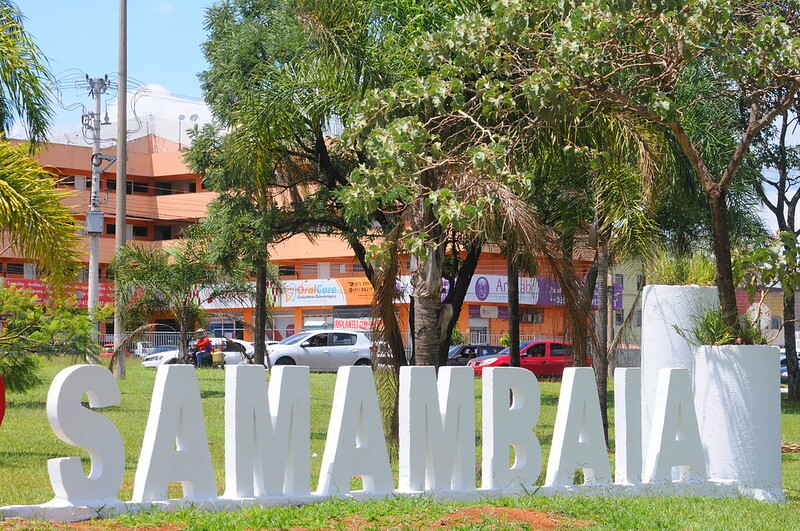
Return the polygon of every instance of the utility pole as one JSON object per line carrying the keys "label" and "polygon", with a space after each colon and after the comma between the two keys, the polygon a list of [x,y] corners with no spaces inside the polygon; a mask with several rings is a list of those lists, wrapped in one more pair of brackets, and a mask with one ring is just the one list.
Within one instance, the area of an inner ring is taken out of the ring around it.
{"label": "utility pole", "polygon": [[[118,85],[117,147],[116,201],[115,220],[116,225],[115,238],[115,252],[126,246],[126,201],[127,161],[127,0],[120,0],[119,9],[119,30],[118,63],[119,76]],[[126,374],[126,362],[124,351],[120,346],[126,337],[124,326],[124,308],[122,304],[121,287],[116,279],[114,283],[115,289],[114,337],[115,352],[111,364],[111,369],[116,379],[124,379]]]}
{"label": "utility pole", "polygon": [[101,103],[101,97],[108,87],[108,78],[89,79],[87,74],[87,79],[90,89],[90,93],[94,99],[94,112],[84,116],[84,127],[92,131],[93,135],[94,147],[91,159],[92,172],[91,176],[90,209],[86,214],[86,231],[90,238],[89,258],[88,299],[87,305],[90,315],[97,306],[99,298],[99,237],[103,230],[104,215],[99,206],[100,176],[103,159],[100,149]]}

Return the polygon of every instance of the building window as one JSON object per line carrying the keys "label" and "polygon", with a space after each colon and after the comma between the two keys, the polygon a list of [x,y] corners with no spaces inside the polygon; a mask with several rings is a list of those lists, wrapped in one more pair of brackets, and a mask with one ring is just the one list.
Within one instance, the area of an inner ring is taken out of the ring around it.
{"label": "building window", "polygon": [[624,278],[623,274],[618,273],[614,275],[614,284],[615,284],[619,285],[620,289],[623,287],[624,283]]}
{"label": "building window", "polygon": [[533,308],[521,311],[520,319],[522,322],[533,323],[544,323],[544,310],[541,308]]}
{"label": "building window", "polygon": [[353,264],[353,273],[364,273],[364,269],[360,262],[357,262]]}
{"label": "building window", "polygon": [[106,234],[110,235],[114,235],[116,234],[115,225],[116,224],[106,224]]}
{"label": "building window", "polygon": [[782,327],[783,323],[782,318],[779,316],[772,316],[770,322],[770,328],[776,330],[780,329]]}
{"label": "building window", "polygon": [[302,277],[306,277],[315,278],[317,277],[317,263],[311,263],[309,264],[301,264],[301,268],[300,273]]}
{"label": "building window", "polygon": [[17,263],[8,263],[6,269],[7,274],[12,275],[24,275],[24,265]]}
{"label": "building window", "polygon": [[78,272],[77,278],[79,282],[88,282],[89,276],[89,271],[88,267],[82,267]]}
{"label": "building window", "polygon": [[283,277],[287,277],[291,276],[292,277],[296,276],[296,267],[293,265],[279,265],[279,276]]}
{"label": "building window", "polygon": [[191,193],[195,193],[197,188],[196,184],[197,183],[193,182],[189,184],[189,192]]}
{"label": "building window", "polygon": [[172,183],[167,182],[163,182],[158,184],[155,188],[155,195],[171,195],[173,192]]}
{"label": "building window", "polygon": [[635,323],[634,323],[636,327],[641,327],[642,325],[642,310],[640,310],[642,309],[636,310],[635,315]]}
{"label": "building window", "polygon": [[169,226],[155,226],[154,231],[155,235],[155,240],[168,240],[172,239],[172,228]]}
{"label": "building window", "polygon": [[645,284],[646,280],[644,275],[642,274],[638,274],[637,277],[637,291],[638,291],[642,290]]}
{"label": "building window", "polygon": [[615,324],[617,326],[621,326],[624,322],[624,310],[620,309],[618,310],[614,310],[614,314]]}
{"label": "building window", "polygon": [[133,232],[133,237],[136,238],[147,238],[148,236],[148,228],[145,226],[138,226],[134,225],[132,228]]}

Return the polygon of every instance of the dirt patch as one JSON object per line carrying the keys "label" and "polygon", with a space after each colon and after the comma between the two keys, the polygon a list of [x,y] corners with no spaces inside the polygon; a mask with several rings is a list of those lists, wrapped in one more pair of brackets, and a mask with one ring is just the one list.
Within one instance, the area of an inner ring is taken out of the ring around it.
{"label": "dirt patch", "polygon": [[781,449],[782,453],[800,453],[800,444],[794,443],[782,443],[782,445]]}
{"label": "dirt patch", "polygon": [[391,531],[405,529],[430,530],[444,530],[472,524],[481,524],[481,529],[489,530],[518,525],[520,529],[543,530],[579,528],[588,526],[589,522],[550,515],[536,511],[516,508],[490,507],[476,507],[459,509],[436,520],[422,522],[410,515],[406,518],[399,519],[395,522],[379,524],[373,521],[367,521],[358,516],[351,516],[336,524],[338,528],[353,531],[360,531],[370,529],[380,529],[384,531]]}
{"label": "dirt patch", "polygon": [[[331,522],[331,527],[348,531],[379,530],[388,531],[413,529],[420,530],[445,530],[460,526],[478,524],[485,530],[516,528],[535,530],[574,529],[589,526],[589,522],[551,515],[532,510],[497,507],[475,507],[459,509],[438,519],[430,521],[423,521],[411,515],[401,518],[388,518],[379,522],[367,520],[357,515],[349,516],[340,521]],[[14,518],[0,521],[0,531],[43,530],[72,531],[130,531],[132,528],[101,519],[67,524],[58,524]],[[163,526],[136,526],[136,531],[178,531],[182,529],[178,524],[172,524]],[[305,528],[293,528],[289,531],[305,531]]]}

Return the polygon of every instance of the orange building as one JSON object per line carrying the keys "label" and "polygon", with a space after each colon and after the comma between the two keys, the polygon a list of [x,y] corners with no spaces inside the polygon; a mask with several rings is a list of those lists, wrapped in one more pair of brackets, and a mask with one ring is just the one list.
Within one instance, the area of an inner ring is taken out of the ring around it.
{"label": "orange building", "polygon": [[[271,248],[272,261],[279,266],[283,291],[277,296],[270,336],[278,340],[302,328],[337,327],[368,330],[371,324],[370,309],[373,291],[353,253],[344,240],[334,235],[318,235],[312,244],[305,236],[295,236]],[[125,229],[128,239],[157,247],[170,245],[186,227],[203,217],[214,194],[204,189],[202,179],[188,170],[182,159],[178,142],[150,134],[128,142],[127,218]],[[496,249],[488,247],[482,255],[468,292],[459,322],[459,330],[469,333],[471,341],[496,343],[508,329],[506,265]],[[565,333],[564,303],[558,283],[546,278],[546,271],[538,278],[520,279],[521,333],[524,338],[562,338]],[[89,205],[92,147],[78,145],[48,144],[37,156],[40,163],[50,168],[60,179],[60,186],[72,188],[75,192],[66,202],[73,210],[77,219],[84,220]],[[100,207],[104,214],[103,232],[100,238],[100,283],[101,303],[113,301],[113,289],[105,277],[106,268],[114,253],[114,234],[118,228],[115,220],[116,186],[116,165],[112,164],[101,176]],[[215,299],[212,294],[200,292],[198,296],[201,305],[212,314],[210,329],[223,334],[252,340],[253,304]],[[0,255],[0,265],[4,281],[27,285],[34,289],[40,286],[34,265],[7,250]],[[407,301],[398,300],[398,310],[401,326],[408,327]],[[78,290],[85,300],[86,267]],[[88,241],[86,237],[80,250],[88,264]],[[113,334],[113,323],[107,323],[103,332]],[[104,154],[115,155],[116,147],[103,149]],[[408,285],[409,278],[400,277],[399,286]],[[175,325],[167,319],[159,319],[160,324]],[[585,271],[589,262],[583,261],[578,266]]]}

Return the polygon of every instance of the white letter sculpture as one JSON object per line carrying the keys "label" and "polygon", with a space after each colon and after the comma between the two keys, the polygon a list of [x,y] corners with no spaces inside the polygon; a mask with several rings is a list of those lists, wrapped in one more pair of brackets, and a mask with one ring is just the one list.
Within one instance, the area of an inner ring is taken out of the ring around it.
{"label": "white letter sculpture", "polygon": [[[660,369],[653,414],[653,419],[646,464],[643,475],[643,481],[647,483],[669,483],[674,480],[703,482],[707,480],[706,465],[695,410],[689,371],[685,369]],[[674,466],[678,469],[673,473]]]}
{"label": "white letter sculpture", "polygon": [[310,492],[310,381],[308,367],[278,366],[272,368],[269,389],[266,382],[266,369],[259,365],[237,365],[226,367],[225,394],[225,459],[226,485],[225,498],[247,498],[284,495],[291,496],[307,496]]}
{"label": "white letter sculpture", "polygon": [[642,460],[641,393],[641,369],[635,368],[616,368],[614,373],[615,399],[615,441],[616,445],[615,464],[615,483],[620,484],[636,484],[641,483]]}
{"label": "white letter sculpture", "polygon": [[[541,472],[542,459],[540,443],[533,430],[540,416],[540,393],[538,383],[532,372],[522,368],[500,367],[483,370],[483,413],[482,488],[523,490],[532,487]],[[513,466],[510,466],[510,449],[513,448],[515,458]]]}
{"label": "white letter sculpture", "polygon": [[564,486],[573,485],[576,468],[582,468],[584,475],[584,484],[588,486],[607,485],[611,483],[611,473],[601,416],[598,393],[592,368],[568,368],[564,370],[557,414],[554,429],[553,442],[549,457],[545,486]]}
{"label": "white letter sculpture", "polygon": [[109,419],[82,406],[82,395],[87,395],[90,407],[95,408],[120,404],[120,391],[112,373],[103,367],[92,365],[77,365],[62,370],[55,378],[48,392],[46,411],[51,427],[58,438],[67,443],[87,450],[91,460],[91,473],[86,477],[79,457],[68,457],[48,460],[48,470],[55,497],[51,503],[61,505],[102,506],[111,503],[120,503],[117,494],[122,483],[124,474],[124,447],[119,431]]}
{"label": "white letter sculpture", "polygon": [[184,498],[190,501],[197,502],[217,499],[215,480],[205,427],[200,393],[194,366],[177,364],[160,366],[156,375],[150,411],[134,482],[132,501],[137,502],[161,501],[167,499],[168,486],[170,482],[182,481]]}
{"label": "white letter sculpture", "polygon": [[439,370],[438,391],[435,367],[401,367],[400,372],[399,417],[399,491],[406,492],[437,491],[471,491],[475,489],[475,419],[474,396],[474,371],[468,367],[443,367]]}
{"label": "white letter sculpture", "polygon": [[321,467],[317,494],[323,496],[351,493],[350,483],[353,476],[360,476],[363,482],[363,494],[390,494],[393,490],[393,480],[387,452],[376,391],[371,366],[341,367],[338,373],[327,437]]}

